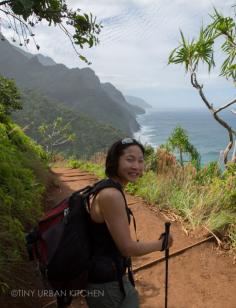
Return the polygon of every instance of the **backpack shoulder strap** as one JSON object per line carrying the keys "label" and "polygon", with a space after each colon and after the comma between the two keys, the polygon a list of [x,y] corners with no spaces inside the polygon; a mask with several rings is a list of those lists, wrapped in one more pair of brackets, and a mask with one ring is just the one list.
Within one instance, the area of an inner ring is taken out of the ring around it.
{"label": "backpack shoulder strap", "polygon": [[[127,215],[129,223],[130,225],[131,217],[132,215],[134,228],[136,239],[136,241],[139,241],[137,237],[136,228],[136,224],[134,216],[131,210],[128,206],[126,198],[122,187],[119,183],[114,181],[111,179],[105,179],[95,184],[92,190],[89,191],[89,195],[93,195],[93,197],[96,197],[97,193],[103,189],[109,187],[113,187],[119,190],[124,198]],[[131,258],[126,258],[127,265],[128,271],[128,276],[131,283],[135,286],[134,281],[132,270],[132,263]],[[122,276],[118,277],[120,288],[123,294],[125,294],[125,292],[123,284]],[[88,195],[88,199],[89,201],[89,197]]]}
{"label": "backpack shoulder strap", "polygon": [[116,182],[109,178],[110,179],[105,179],[98,182],[94,184],[93,190],[90,192],[95,193],[97,193],[103,189],[105,188],[112,187],[116,188],[117,189],[123,193],[123,191],[122,187],[120,183]]}
{"label": "backpack shoulder strap", "polygon": [[137,237],[136,228],[136,223],[135,218],[133,213],[129,207],[127,207],[127,211],[129,214],[129,216],[132,216],[134,228],[136,239],[136,241],[139,241]]}
{"label": "backpack shoulder strap", "polygon": [[88,194],[94,196],[92,197],[96,197],[96,196],[102,189],[112,187],[118,189],[121,193],[124,199],[126,208],[128,208],[128,207],[125,195],[123,191],[122,185],[120,183],[116,182],[109,178],[110,179],[105,179],[98,182],[94,184],[93,189],[91,189],[88,193]]}
{"label": "backpack shoulder strap", "polygon": [[91,195],[94,197],[96,197],[97,193],[103,189],[105,188],[112,187],[113,187],[119,190],[121,193],[124,199],[127,213],[129,224],[131,220],[131,217],[132,215],[134,228],[136,239],[138,241],[136,230],[136,223],[135,218],[131,210],[128,206],[126,198],[121,184],[117,182],[116,182],[109,178],[110,179],[105,179],[95,183],[93,187],[88,193],[89,197]]}

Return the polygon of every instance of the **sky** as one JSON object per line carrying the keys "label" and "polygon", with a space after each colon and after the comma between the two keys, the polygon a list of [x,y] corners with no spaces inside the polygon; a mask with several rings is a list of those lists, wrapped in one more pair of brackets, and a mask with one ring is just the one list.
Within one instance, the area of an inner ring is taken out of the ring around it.
{"label": "sky", "polygon": [[[90,49],[86,48],[79,51],[92,62],[90,66],[102,82],[110,82],[125,95],[131,95],[143,98],[149,103],[158,109],[173,108],[190,108],[194,109],[205,108],[196,91],[192,88],[189,76],[181,65],[168,65],[168,57],[171,51],[178,46],[180,39],[180,28],[188,39],[196,37],[200,27],[209,21],[209,15],[213,10],[214,6],[224,14],[233,16],[233,10],[232,5],[236,3],[235,0],[132,0],[82,0],[78,1],[68,0],[67,4],[75,9],[80,8],[82,12],[90,12],[97,17],[97,21],[102,23],[103,28],[99,37],[100,41],[99,45]],[[35,30],[35,37],[40,47],[40,53],[53,59],[58,63],[62,63],[69,67],[88,67],[76,55],[67,37],[57,28],[53,26],[39,25]],[[204,85],[204,89],[209,100],[216,106],[224,104],[234,98],[236,92],[232,82],[218,76],[219,66],[209,75],[205,67],[199,67],[199,81]],[[220,64],[223,58],[221,53],[217,53],[217,59]],[[32,44],[28,51],[34,53],[38,52]],[[11,38],[9,30],[4,29],[6,37]]]}

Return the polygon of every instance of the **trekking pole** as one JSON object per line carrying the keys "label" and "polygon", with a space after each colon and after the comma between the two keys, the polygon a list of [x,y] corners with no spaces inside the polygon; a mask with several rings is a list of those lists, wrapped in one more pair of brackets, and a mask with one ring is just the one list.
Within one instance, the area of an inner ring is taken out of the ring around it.
{"label": "trekking pole", "polygon": [[165,308],[167,308],[168,289],[168,267],[169,251],[168,245],[169,233],[171,223],[170,222],[166,222],[165,225],[165,242],[166,246],[165,249],[165,265],[166,263],[165,272]]}

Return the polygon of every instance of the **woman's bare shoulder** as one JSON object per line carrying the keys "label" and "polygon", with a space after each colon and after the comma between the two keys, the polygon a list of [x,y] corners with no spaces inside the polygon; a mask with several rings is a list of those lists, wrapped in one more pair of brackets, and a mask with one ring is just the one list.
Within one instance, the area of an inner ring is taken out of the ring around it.
{"label": "woman's bare shoulder", "polygon": [[121,205],[125,205],[124,199],[121,192],[118,189],[111,187],[107,188],[105,188],[99,192],[98,197],[97,195],[97,200],[101,209],[104,209],[108,207],[111,208],[111,206],[114,210],[114,207],[120,207]]}
{"label": "woman's bare shoulder", "polygon": [[102,200],[103,199],[118,198],[122,198],[122,194],[121,191],[114,187],[109,187],[102,189],[98,194],[98,198]]}

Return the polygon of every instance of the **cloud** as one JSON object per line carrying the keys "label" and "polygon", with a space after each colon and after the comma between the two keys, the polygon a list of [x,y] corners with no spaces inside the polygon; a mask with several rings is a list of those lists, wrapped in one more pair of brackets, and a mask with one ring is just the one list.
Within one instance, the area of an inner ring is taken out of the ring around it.
{"label": "cloud", "polygon": [[[69,0],[67,4],[75,9],[79,7],[84,12],[92,12],[104,26],[100,35],[100,44],[92,49],[87,48],[80,50],[92,63],[91,67],[96,73],[102,82],[111,82],[119,89],[127,93],[135,95],[143,93],[146,99],[150,96],[150,101],[155,104],[153,97],[157,96],[161,92],[163,96],[169,91],[186,90],[191,88],[189,77],[185,73],[184,68],[179,65],[168,65],[168,56],[173,49],[178,46],[180,38],[179,32],[181,28],[188,38],[196,37],[201,24],[209,22],[209,13],[212,12],[213,6],[227,14],[232,13],[233,0],[165,0],[91,0],[79,0]],[[69,67],[85,67],[86,65],[78,59],[68,39],[58,28],[42,25],[35,28],[37,40],[41,47],[40,52],[53,58],[56,62],[63,63]],[[207,68],[202,68],[200,79],[211,87],[222,85],[222,92],[227,83],[222,82],[222,78],[217,78],[214,72],[208,79]],[[35,46],[31,45],[30,50],[37,53]],[[186,91],[186,101],[189,95]],[[218,59],[223,59],[221,54]]]}

